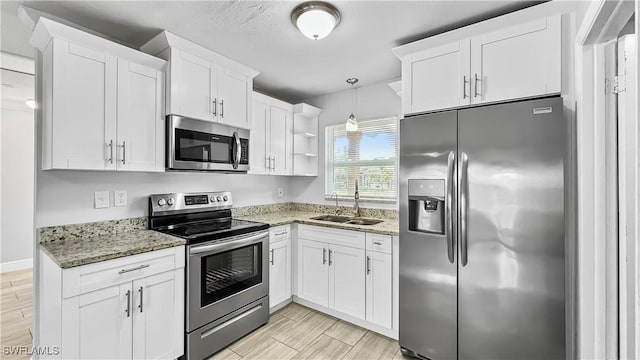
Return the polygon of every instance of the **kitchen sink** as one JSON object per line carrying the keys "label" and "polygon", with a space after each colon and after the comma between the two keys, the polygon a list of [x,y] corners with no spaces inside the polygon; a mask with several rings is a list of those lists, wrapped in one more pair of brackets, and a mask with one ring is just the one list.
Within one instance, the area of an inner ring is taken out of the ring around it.
{"label": "kitchen sink", "polygon": [[382,220],[363,218],[357,218],[345,216],[333,215],[321,215],[310,219],[315,220],[326,221],[330,222],[341,223],[357,225],[374,225],[383,222]]}
{"label": "kitchen sink", "polygon": [[313,220],[330,221],[328,222],[344,223],[349,221],[353,219],[352,218],[347,216],[331,215],[322,215],[316,217],[310,218]]}

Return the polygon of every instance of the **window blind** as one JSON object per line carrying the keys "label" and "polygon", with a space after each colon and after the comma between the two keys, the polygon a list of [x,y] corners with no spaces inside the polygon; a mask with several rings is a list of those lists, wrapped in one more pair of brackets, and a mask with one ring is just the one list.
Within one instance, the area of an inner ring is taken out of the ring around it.
{"label": "window blind", "polygon": [[398,144],[398,121],[396,117],[387,117],[377,119],[358,121],[358,131],[352,132],[347,132],[344,124],[326,127],[326,142],[325,197],[329,198],[337,194],[339,198],[353,198],[356,180],[359,185],[360,199],[366,201],[396,202],[398,190],[397,172]]}

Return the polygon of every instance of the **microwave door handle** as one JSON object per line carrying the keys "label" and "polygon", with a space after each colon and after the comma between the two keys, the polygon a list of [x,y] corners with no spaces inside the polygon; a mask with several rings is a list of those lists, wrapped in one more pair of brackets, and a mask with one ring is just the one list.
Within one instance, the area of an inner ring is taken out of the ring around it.
{"label": "microwave door handle", "polygon": [[234,146],[234,150],[233,169],[237,169],[239,165],[241,154],[241,145],[239,136],[237,132],[233,132]]}

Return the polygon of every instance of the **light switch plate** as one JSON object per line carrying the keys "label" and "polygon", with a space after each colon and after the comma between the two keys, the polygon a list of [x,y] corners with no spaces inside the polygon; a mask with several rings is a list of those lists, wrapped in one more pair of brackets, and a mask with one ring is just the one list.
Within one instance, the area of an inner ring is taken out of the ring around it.
{"label": "light switch plate", "polygon": [[118,207],[122,207],[127,205],[127,191],[125,190],[114,190],[114,206]]}
{"label": "light switch plate", "polygon": [[110,207],[110,200],[109,191],[96,191],[94,194],[94,207],[97,209]]}

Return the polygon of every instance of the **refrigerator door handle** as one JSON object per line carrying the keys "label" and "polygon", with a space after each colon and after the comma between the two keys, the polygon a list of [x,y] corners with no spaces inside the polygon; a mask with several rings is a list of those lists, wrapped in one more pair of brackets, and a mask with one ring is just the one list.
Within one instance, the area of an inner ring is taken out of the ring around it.
{"label": "refrigerator door handle", "polygon": [[455,260],[454,251],[453,223],[453,216],[452,211],[453,197],[454,187],[453,183],[455,164],[455,152],[451,151],[448,157],[447,180],[446,207],[446,214],[447,230],[446,228],[447,236],[447,253],[449,262],[453,264]]}
{"label": "refrigerator door handle", "polygon": [[460,193],[460,234],[461,264],[464,268],[468,261],[468,249],[467,226],[468,200],[468,157],[466,153],[462,152],[461,157]]}

